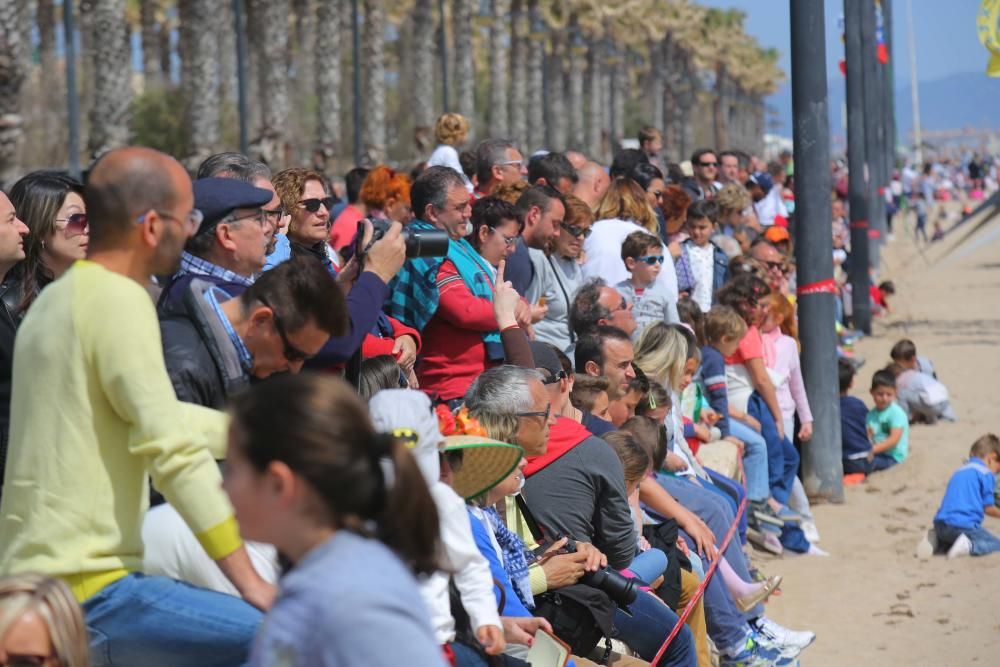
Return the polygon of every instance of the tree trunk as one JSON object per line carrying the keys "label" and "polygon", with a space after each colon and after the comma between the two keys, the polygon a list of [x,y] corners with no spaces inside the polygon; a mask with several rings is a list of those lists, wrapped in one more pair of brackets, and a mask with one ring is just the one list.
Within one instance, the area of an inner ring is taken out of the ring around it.
{"label": "tree trunk", "polygon": [[290,12],[289,0],[250,0],[251,12],[256,15],[260,32],[261,42],[250,41],[252,51],[258,51],[258,95],[262,104],[261,127],[255,148],[265,162],[276,170],[282,168],[286,163],[287,141],[286,131],[289,115],[288,62],[288,19]]}
{"label": "tree trunk", "polygon": [[317,153],[322,159],[326,171],[330,170],[332,161],[337,155],[340,147],[341,131],[340,115],[341,111],[341,100],[342,64],[341,60],[342,24],[342,16],[349,15],[349,8],[344,0],[323,0],[318,4],[317,18],[324,47],[316,50],[316,86],[318,98],[317,127]]}
{"label": "tree trunk", "polygon": [[222,125],[223,132],[237,138],[233,140],[223,136],[223,143],[235,143],[238,139],[238,82],[236,50],[235,16],[231,0],[219,0],[216,18],[218,26],[230,26],[228,30],[217,29],[218,43],[218,92],[220,104],[220,116],[223,120]]}
{"label": "tree trunk", "polygon": [[525,155],[544,147],[546,138],[544,98],[546,94],[545,85],[545,29],[540,15],[539,0],[529,0],[529,38],[527,44],[527,87],[526,96],[520,100],[515,99],[513,103],[527,108],[527,143],[522,145]]}
{"label": "tree trunk", "polygon": [[187,99],[185,119],[188,130],[188,146],[185,164],[190,169],[196,169],[199,163],[216,150],[219,140],[219,107],[217,94],[219,81],[219,50],[216,31],[214,27],[218,8],[209,0],[182,0],[179,4],[180,26],[183,36],[182,64],[184,85],[183,91]]}
{"label": "tree trunk", "polygon": [[130,82],[132,72],[129,43],[125,18],[126,0],[90,0],[91,10],[89,20],[88,50],[84,59],[92,62],[93,79],[88,85],[94,91],[89,116],[90,131],[88,149],[94,159],[113,149],[127,145],[129,137],[130,104],[132,97]]}
{"label": "tree trunk", "polygon": [[621,143],[624,137],[625,119],[625,105],[627,92],[630,87],[628,79],[629,75],[626,63],[625,53],[619,53],[615,59],[615,65],[609,69],[611,76],[612,98],[614,106],[613,111],[613,123],[611,127],[611,136],[610,149],[612,158],[620,149]]}
{"label": "tree trunk", "polygon": [[0,0],[0,52],[6,56],[0,59],[0,185],[8,186],[16,175],[18,169],[17,158],[18,150],[24,134],[23,118],[21,114],[21,102],[22,88],[26,74],[24,67],[25,60],[24,55],[28,47],[26,42],[27,36],[21,29],[19,12],[24,9],[20,0]]}
{"label": "tree trunk", "polygon": [[454,83],[455,99],[454,105],[458,113],[465,117],[470,123],[469,140],[475,137],[475,65],[472,40],[473,29],[472,20],[472,4],[466,0],[452,0],[453,48],[452,61],[454,65],[453,79]]}
{"label": "tree trunk", "polygon": [[379,164],[386,160],[386,104],[385,51],[384,40],[386,24],[385,9],[381,0],[364,0],[364,30],[361,48],[362,73],[365,78],[362,139],[363,143],[363,159],[370,164]]}
{"label": "tree trunk", "polygon": [[506,137],[509,132],[507,108],[508,104],[508,65],[511,51],[506,26],[509,19],[508,12],[509,0],[491,0],[491,21],[489,30],[490,78],[488,115],[490,136],[495,138]]}
{"label": "tree trunk", "polygon": [[568,99],[569,135],[565,146],[569,149],[585,151],[588,147],[585,134],[584,111],[585,113],[583,92],[586,62],[585,58],[586,52],[585,48],[574,45],[569,48],[568,67]]}
{"label": "tree trunk", "polygon": [[664,60],[664,41],[654,41],[649,42],[648,49],[650,61],[649,66],[649,104],[650,124],[663,132],[665,131],[664,118],[664,91],[665,87]]}
{"label": "tree trunk", "polygon": [[527,100],[528,80],[527,66],[528,58],[530,22],[525,6],[525,0],[514,0],[510,13],[511,29],[510,76],[509,117],[510,124],[508,136],[517,144],[524,147],[528,133]]}
{"label": "tree trunk", "polygon": [[58,66],[56,54],[56,24],[57,20],[53,0],[38,0],[37,4],[36,17],[38,32],[38,46],[39,62],[41,69],[41,85],[43,90],[50,91],[58,86]]}
{"label": "tree trunk", "polygon": [[316,8],[315,0],[294,0],[295,31],[296,41],[293,54],[296,85],[296,94],[301,102],[315,95],[314,85],[316,80],[314,68],[315,62],[314,55],[316,48],[324,48],[328,47],[328,42],[317,43]]}
{"label": "tree trunk", "polygon": [[567,46],[562,33],[552,31],[551,36],[551,53],[547,62],[547,107],[544,111],[544,116],[546,120],[546,146],[549,150],[558,151],[563,151],[567,148],[566,87],[566,78],[564,70],[564,56]]}
{"label": "tree trunk", "polygon": [[591,42],[588,57],[588,94],[589,102],[587,110],[587,149],[592,159],[601,161],[602,155],[602,145],[604,97],[602,63],[602,56],[600,43]]}
{"label": "tree trunk", "polygon": [[[166,74],[162,67],[160,56],[160,41],[158,17],[160,6],[160,0],[147,0],[140,3],[140,31],[142,47],[142,56],[144,85],[146,89],[162,84]],[[42,0],[47,3],[53,0]]]}
{"label": "tree trunk", "polygon": [[714,144],[717,151],[729,146],[726,124],[728,105],[726,91],[726,67],[720,60],[716,65],[716,77],[712,108]]}
{"label": "tree trunk", "polygon": [[433,146],[433,126],[436,120],[435,107],[435,79],[434,74],[435,56],[438,52],[433,43],[433,37],[436,33],[432,0],[415,0],[412,16],[413,28],[411,33],[417,40],[418,46],[408,54],[413,65],[412,96],[410,110],[414,124],[414,148],[419,159],[424,159],[429,156]]}

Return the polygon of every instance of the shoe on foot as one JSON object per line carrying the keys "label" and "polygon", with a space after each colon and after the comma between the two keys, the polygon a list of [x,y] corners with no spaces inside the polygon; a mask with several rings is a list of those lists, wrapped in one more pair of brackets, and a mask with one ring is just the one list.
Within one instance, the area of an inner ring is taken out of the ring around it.
{"label": "shoe on foot", "polygon": [[747,540],[756,547],[776,555],[781,555],[783,552],[783,547],[775,534],[770,532],[747,531]]}
{"label": "shoe on foot", "polygon": [[965,534],[961,534],[955,541],[949,549],[947,553],[947,558],[952,559],[971,555],[972,545],[971,541]]}
{"label": "shoe on foot", "polygon": [[922,560],[928,559],[936,553],[938,549],[938,542],[935,528],[930,528],[924,535],[916,548],[916,557]]}
{"label": "shoe on foot", "polygon": [[785,628],[768,618],[763,616],[754,621],[752,625],[759,633],[776,645],[784,648],[793,647],[802,650],[809,646],[816,638],[815,632],[807,631],[796,631]]}
{"label": "shoe on foot", "polygon": [[809,548],[806,552],[805,555],[825,557],[828,557],[830,554],[818,546],[814,544],[810,544]]}
{"label": "shoe on foot", "polygon": [[758,587],[756,591],[748,595],[736,599],[735,602],[741,613],[745,613],[758,604],[765,601],[781,586],[782,578],[779,574],[766,580],[763,584]]}
{"label": "shoe on foot", "polygon": [[780,529],[784,525],[784,520],[779,517],[777,512],[765,501],[757,501],[751,503],[752,515],[760,524],[770,524],[776,526]]}
{"label": "shoe on foot", "polygon": [[772,667],[776,665],[784,666],[797,664],[795,658],[785,658],[779,650],[771,646],[766,646],[757,640],[752,633],[740,651],[734,655],[724,653],[720,654],[719,667]]}
{"label": "shoe on foot", "polygon": [[810,520],[803,520],[800,526],[807,540],[811,543],[816,543],[820,541],[820,536],[815,522]]}
{"label": "shoe on foot", "polygon": [[776,512],[777,516],[785,523],[801,523],[803,520],[802,516],[785,505],[782,505]]}

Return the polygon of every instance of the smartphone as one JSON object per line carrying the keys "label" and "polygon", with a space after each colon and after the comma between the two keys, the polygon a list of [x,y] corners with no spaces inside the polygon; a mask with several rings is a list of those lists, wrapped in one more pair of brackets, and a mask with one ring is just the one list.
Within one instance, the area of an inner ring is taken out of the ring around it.
{"label": "smartphone", "polygon": [[571,655],[570,647],[565,643],[553,635],[542,629],[538,629],[535,634],[533,644],[527,655],[526,660],[532,667],[565,667]]}

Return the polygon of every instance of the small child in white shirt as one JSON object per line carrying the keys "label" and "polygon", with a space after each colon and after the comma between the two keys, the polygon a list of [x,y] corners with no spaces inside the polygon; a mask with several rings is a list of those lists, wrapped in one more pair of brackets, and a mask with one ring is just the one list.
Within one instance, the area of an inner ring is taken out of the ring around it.
{"label": "small child in white shirt", "polygon": [[[656,279],[660,272],[666,259],[660,239],[644,231],[637,231],[628,235],[622,245],[621,257],[632,278],[616,284],[616,289],[629,302],[633,305],[633,315],[638,325],[635,337],[648,325],[654,322],[670,322],[669,298],[656,284]],[[673,270],[672,264],[669,268]]]}

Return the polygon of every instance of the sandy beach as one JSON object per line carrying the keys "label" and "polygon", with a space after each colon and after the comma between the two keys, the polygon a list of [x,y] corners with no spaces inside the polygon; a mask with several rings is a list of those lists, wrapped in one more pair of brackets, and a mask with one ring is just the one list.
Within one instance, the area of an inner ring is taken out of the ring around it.
{"label": "sandy beach", "polygon": [[[856,378],[853,393],[872,405],[868,389],[872,373],[889,362],[889,348],[902,337],[914,339],[919,352],[934,361],[940,379],[948,386],[959,422],[911,426],[909,459],[903,464],[874,476],[865,484],[847,488],[845,504],[815,506],[814,512],[828,557],[787,557],[771,561],[758,559],[766,573],[784,575],[784,593],[768,603],[768,614],[789,627],[814,629],[819,639],[802,654],[802,665],[987,665],[1000,663],[1000,617],[996,613],[1000,555],[949,561],[941,555],[922,562],[913,553],[922,532],[929,527],[950,474],[962,462],[975,438],[986,432],[1000,432],[1000,412],[997,408],[996,389],[1000,375],[1000,244],[991,230],[1000,225],[1000,219],[973,237],[982,241],[972,250],[947,253],[967,231],[963,228],[923,253],[901,233],[885,250],[882,278],[895,280],[897,291],[890,315],[877,319],[872,336],[858,343],[857,352],[868,360]],[[1000,534],[1000,520],[986,518],[985,526]]]}

